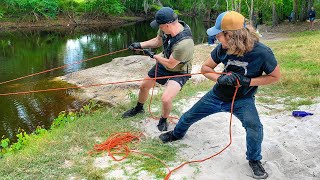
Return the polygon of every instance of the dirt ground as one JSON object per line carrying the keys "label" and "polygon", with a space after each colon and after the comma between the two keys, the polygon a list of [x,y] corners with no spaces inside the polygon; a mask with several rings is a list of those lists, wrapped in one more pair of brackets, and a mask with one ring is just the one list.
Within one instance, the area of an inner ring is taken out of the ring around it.
{"label": "dirt ground", "polygon": [[[265,24],[260,26],[258,26],[258,30],[259,29],[261,33],[271,32],[272,33],[287,33],[296,32],[300,32],[308,30],[310,25],[308,21],[303,22],[291,23],[287,22],[289,21],[285,21],[278,25],[273,27],[271,26],[266,26]],[[315,30],[320,30],[320,20],[315,20],[315,25],[314,23]]]}
{"label": "dirt ground", "polygon": [[81,28],[81,27],[85,28],[89,27],[93,28],[98,27],[116,27],[121,26],[125,24],[133,23],[143,21],[146,19],[142,17],[132,17],[128,18],[118,17],[111,17],[91,19],[85,18],[75,18],[61,17],[57,17],[57,19],[53,20],[43,19],[35,22],[22,20],[14,20],[9,22],[7,21],[0,21],[0,31],[9,31],[22,30],[27,29],[25,30],[36,29],[42,30],[51,29],[49,30],[55,29],[68,28],[77,27]]}

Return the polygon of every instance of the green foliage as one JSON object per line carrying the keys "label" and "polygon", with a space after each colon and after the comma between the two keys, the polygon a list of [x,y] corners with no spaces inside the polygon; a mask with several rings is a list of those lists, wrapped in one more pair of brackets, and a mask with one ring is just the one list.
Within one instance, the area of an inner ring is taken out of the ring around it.
{"label": "green foliage", "polygon": [[11,14],[20,15],[31,15],[35,17],[37,19],[41,17],[51,18],[55,18],[57,16],[58,12],[58,0],[5,0],[5,4],[9,7],[11,11],[10,12]]}
{"label": "green foliage", "polygon": [[97,103],[96,101],[92,100],[90,100],[88,104],[84,105],[80,110],[80,115],[83,115],[91,113],[98,109],[102,107],[102,106]]}
{"label": "green foliage", "polygon": [[73,0],[60,0],[58,4],[60,12],[64,14],[68,14],[68,15],[72,14],[76,14],[80,13],[79,11],[81,4],[80,2]]}
{"label": "green foliage", "polygon": [[127,94],[128,98],[132,101],[133,101],[137,100],[138,96],[137,98],[137,94],[136,94],[130,90]]}
{"label": "green foliage", "polygon": [[[6,154],[9,154],[17,151],[23,148],[23,146],[29,143],[31,138],[32,139],[36,136],[40,137],[47,133],[48,133],[48,131],[38,126],[34,132],[30,135],[29,135],[25,132],[22,130],[18,130],[22,132],[16,135],[17,139],[17,142],[13,143],[10,142],[9,138],[2,138],[0,142],[0,157],[2,157]],[[59,114],[57,118],[55,118],[51,126],[51,130],[56,129],[60,127],[64,127],[68,124],[75,121],[80,117],[93,112],[97,109],[102,107],[98,104],[98,103],[92,100],[88,103],[89,104],[83,106],[79,112],[64,112],[64,111]]]}
{"label": "green foliage", "polygon": [[9,138],[5,138],[7,139],[2,139],[1,142],[1,146],[0,144],[1,148],[8,148],[8,147],[10,143],[10,142]]}
{"label": "green foliage", "polygon": [[73,112],[69,112],[67,113],[63,111],[64,112],[59,113],[58,117],[54,119],[54,120],[51,126],[51,129],[54,129],[58,127],[62,127],[64,126],[68,123],[75,121],[77,119],[77,115],[74,113]]}
{"label": "green foliage", "polygon": [[4,16],[4,12],[5,13],[3,9],[0,8],[0,18],[1,20]]}
{"label": "green foliage", "polygon": [[82,10],[86,13],[90,15],[98,16],[117,15],[121,14],[123,13],[125,8],[121,2],[122,1],[116,0],[88,0],[81,4],[81,6]]}
{"label": "green foliage", "polygon": [[[49,18],[55,18],[58,14],[63,14],[67,15],[71,18],[78,15],[82,15],[93,18],[100,16],[119,15],[125,13],[129,14],[133,13],[137,14],[146,13],[149,11],[155,11],[159,9],[163,6],[170,6],[178,12],[180,12],[197,15],[205,15],[209,12],[214,13],[213,17],[217,14],[227,10],[232,10],[232,1],[218,0],[200,0],[196,1],[192,0],[181,0],[177,1],[173,0],[163,0],[159,1],[149,0],[125,0],[127,1],[119,0],[3,0],[0,4],[0,19],[6,16],[25,18],[29,16],[37,20],[42,17]],[[263,21],[268,22],[272,21],[272,4],[275,4],[279,19],[283,20],[287,18],[293,8],[293,0],[281,0],[267,1],[259,0],[254,2],[254,11],[256,12],[261,11],[263,15]],[[250,7],[250,1],[236,1],[233,2],[241,7],[241,13],[248,17],[249,17]],[[299,11],[297,15],[301,15],[302,7],[305,1],[297,1],[298,11]],[[314,2],[314,6],[317,10],[320,5],[319,1]]]}
{"label": "green foliage", "polygon": [[4,156],[5,154],[9,154],[21,149],[21,148],[29,142],[29,137],[30,137],[27,133],[22,130],[21,131],[20,133],[16,135],[17,137],[17,142],[13,143],[10,146],[10,140],[7,138],[1,140],[0,151],[0,156]]}

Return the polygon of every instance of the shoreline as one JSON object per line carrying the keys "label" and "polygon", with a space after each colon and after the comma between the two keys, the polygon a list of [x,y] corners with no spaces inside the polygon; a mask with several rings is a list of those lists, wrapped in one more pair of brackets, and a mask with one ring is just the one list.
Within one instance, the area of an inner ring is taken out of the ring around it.
{"label": "shoreline", "polygon": [[13,21],[0,21],[0,32],[24,31],[27,30],[50,30],[73,29],[78,28],[81,29],[87,29],[98,28],[115,27],[124,26],[132,23],[136,23],[145,21],[149,18],[137,17],[110,17],[97,19],[79,18],[75,18],[73,19],[65,17],[59,17],[53,20],[49,19],[45,19],[34,22],[24,22],[17,20],[18,21],[11,20]]}

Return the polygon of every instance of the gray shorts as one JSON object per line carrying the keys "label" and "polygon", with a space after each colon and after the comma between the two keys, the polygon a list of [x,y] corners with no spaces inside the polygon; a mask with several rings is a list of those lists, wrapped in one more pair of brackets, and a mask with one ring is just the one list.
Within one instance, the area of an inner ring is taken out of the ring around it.
{"label": "gray shorts", "polygon": [[[162,85],[166,84],[168,80],[172,80],[177,82],[181,87],[182,88],[187,81],[192,77],[190,75],[188,76],[175,77],[160,79],[156,79],[156,82]],[[172,76],[177,75],[182,75],[187,73],[176,72],[172,72],[167,70],[162,64],[158,63],[158,67],[156,77]],[[149,70],[148,75],[149,77],[153,78],[155,77],[155,73],[156,65],[155,65]]]}

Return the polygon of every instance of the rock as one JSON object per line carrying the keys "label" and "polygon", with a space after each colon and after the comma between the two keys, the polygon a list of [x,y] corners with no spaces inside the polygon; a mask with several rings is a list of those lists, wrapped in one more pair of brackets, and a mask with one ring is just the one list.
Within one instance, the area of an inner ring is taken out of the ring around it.
{"label": "rock", "polygon": [[[115,105],[128,99],[126,96],[130,90],[134,89],[138,89],[141,82],[147,75],[147,73],[151,67],[155,64],[155,61],[146,56],[135,55],[137,56],[132,56],[116,58],[111,61],[111,62],[103,64],[102,65],[71,73],[64,76],[60,77],[60,79],[72,84],[79,86],[83,86],[98,85],[86,88],[82,88],[83,91],[74,91],[72,95],[77,97],[81,99],[91,99],[104,102],[111,105]],[[126,83],[124,82],[130,80],[142,80],[134,82]],[[110,83],[116,83],[114,84],[108,84]]]}

